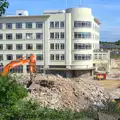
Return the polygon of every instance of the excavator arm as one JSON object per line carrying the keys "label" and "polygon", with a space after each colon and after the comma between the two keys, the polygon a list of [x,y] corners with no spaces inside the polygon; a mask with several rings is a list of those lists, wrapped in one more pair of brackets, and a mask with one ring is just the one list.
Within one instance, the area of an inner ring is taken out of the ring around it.
{"label": "excavator arm", "polygon": [[16,60],[12,61],[6,65],[3,69],[2,74],[1,72],[1,76],[6,76],[11,69],[24,64],[27,63],[29,63],[29,69],[31,77],[31,81],[32,79],[32,74],[35,73],[36,73],[36,62],[34,54],[33,56],[32,54],[29,58],[25,59],[23,58],[25,57],[20,58]]}

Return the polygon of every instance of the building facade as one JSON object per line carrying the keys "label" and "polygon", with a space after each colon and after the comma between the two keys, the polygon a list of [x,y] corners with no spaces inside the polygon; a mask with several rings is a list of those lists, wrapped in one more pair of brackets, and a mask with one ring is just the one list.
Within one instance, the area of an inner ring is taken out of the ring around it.
{"label": "building facade", "polygon": [[[99,49],[99,28],[100,22],[94,17],[90,8],[69,8],[65,10],[49,11],[44,11],[43,15],[37,16],[29,16],[27,11],[21,10],[17,11],[15,16],[2,16],[0,19],[0,58],[1,62],[5,65],[11,61],[16,59],[22,56],[26,56],[26,58],[31,54],[35,54],[37,62],[37,72],[52,73],[59,74],[63,76],[71,77],[78,76],[84,73],[92,74],[93,67],[94,51],[95,49]],[[14,72],[22,72],[27,73],[28,69],[28,64],[25,64],[11,70]]]}
{"label": "building facade", "polygon": [[94,61],[93,59],[93,64],[97,72],[98,71],[105,71],[109,73],[111,69],[110,66],[111,68],[111,62],[110,55],[110,51],[108,50],[107,50],[98,49],[94,50],[94,59],[93,57]]}

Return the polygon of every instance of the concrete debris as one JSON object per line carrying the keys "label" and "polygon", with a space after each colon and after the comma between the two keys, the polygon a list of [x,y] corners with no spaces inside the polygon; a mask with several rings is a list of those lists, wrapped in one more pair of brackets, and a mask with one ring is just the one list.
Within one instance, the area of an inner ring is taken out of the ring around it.
{"label": "concrete debris", "polygon": [[115,99],[120,98],[120,89],[118,88],[119,89],[115,88],[117,89],[111,89],[111,91],[109,91],[109,94],[111,99]]}
{"label": "concrete debris", "polygon": [[[57,76],[51,75],[40,74],[36,76],[36,77],[33,84],[30,87],[31,91],[29,94],[27,99],[32,99],[37,101],[44,107],[48,107],[54,109],[63,109],[67,108],[75,111],[79,111],[88,107],[93,104],[102,104],[102,101],[106,101],[109,97],[104,91],[104,90],[97,82],[97,81],[88,80],[84,80],[80,78],[68,79],[62,77],[58,75]],[[18,79],[18,82],[25,85],[29,79],[30,78],[26,75],[27,76],[22,75],[22,77]]]}

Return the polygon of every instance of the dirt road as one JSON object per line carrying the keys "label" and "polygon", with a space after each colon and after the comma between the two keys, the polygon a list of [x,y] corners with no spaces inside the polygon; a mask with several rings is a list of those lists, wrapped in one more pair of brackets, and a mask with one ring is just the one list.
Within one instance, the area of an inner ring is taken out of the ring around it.
{"label": "dirt road", "polygon": [[111,89],[114,88],[118,87],[120,84],[120,80],[102,80],[98,82],[105,88]]}

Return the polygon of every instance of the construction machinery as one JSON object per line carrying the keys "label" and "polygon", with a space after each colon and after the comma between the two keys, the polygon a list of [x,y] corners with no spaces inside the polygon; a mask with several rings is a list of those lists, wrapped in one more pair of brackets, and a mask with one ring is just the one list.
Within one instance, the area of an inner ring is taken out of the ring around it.
{"label": "construction machinery", "polygon": [[20,58],[16,60],[14,60],[9,63],[3,67],[3,71],[1,72],[1,76],[3,76],[3,77],[7,75],[11,69],[24,64],[27,63],[29,63],[29,68],[30,76],[30,80],[27,85],[28,88],[32,83],[33,80],[36,76],[36,62],[35,55],[31,54],[28,58],[24,59],[25,57]]}
{"label": "construction machinery", "polygon": [[106,80],[107,75],[106,72],[98,71],[96,73],[95,71],[94,78],[96,80]]}

